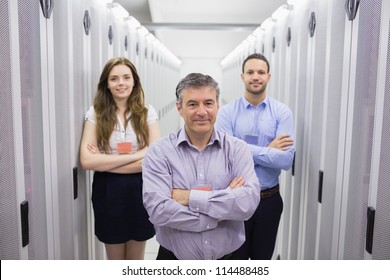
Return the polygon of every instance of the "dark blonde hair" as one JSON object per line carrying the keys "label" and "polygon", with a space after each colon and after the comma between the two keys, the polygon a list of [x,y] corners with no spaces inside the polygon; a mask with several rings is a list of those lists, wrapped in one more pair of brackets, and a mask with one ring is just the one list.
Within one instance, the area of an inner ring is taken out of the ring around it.
{"label": "dark blonde hair", "polygon": [[99,148],[103,150],[108,154],[111,150],[109,144],[109,140],[116,124],[118,123],[117,118],[117,114],[118,108],[108,87],[108,78],[111,71],[116,65],[125,65],[130,68],[134,81],[134,86],[130,95],[127,101],[127,107],[125,111],[125,116],[130,115],[125,121],[125,129],[130,121],[131,125],[135,132],[139,148],[145,147],[148,143],[149,132],[147,120],[148,110],[145,106],[144,99],[144,91],[143,91],[139,76],[135,67],[127,58],[121,57],[117,57],[109,60],[104,67],[100,77],[95,98],[94,99],[94,107],[96,119],[96,125],[97,141]]}

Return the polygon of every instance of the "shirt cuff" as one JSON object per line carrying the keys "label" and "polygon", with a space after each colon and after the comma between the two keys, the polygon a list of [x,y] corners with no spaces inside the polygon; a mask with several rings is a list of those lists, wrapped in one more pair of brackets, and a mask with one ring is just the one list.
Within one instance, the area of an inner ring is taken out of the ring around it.
{"label": "shirt cuff", "polygon": [[203,213],[207,213],[208,209],[208,201],[210,192],[209,191],[195,190],[191,190],[189,200],[189,207],[191,211]]}
{"label": "shirt cuff", "polygon": [[218,220],[212,217],[208,216],[208,204],[209,196],[211,192],[210,191],[196,190],[192,189],[190,193],[189,202],[189,209],[194,212],[200,213],[200,226],[202,230],[210,230],[216,228],[218,224]]}

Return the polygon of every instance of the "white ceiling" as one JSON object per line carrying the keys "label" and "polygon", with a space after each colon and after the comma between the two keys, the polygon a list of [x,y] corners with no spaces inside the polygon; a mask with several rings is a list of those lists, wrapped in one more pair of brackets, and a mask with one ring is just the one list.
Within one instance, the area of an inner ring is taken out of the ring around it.
{"label": "white ceiling", "polygon": [[[148,29],[153,32],[158,39],[175,55],[180,59],[214,59],[221,60],[246,38],[267,18],[271,16],[278,7],[287,2],[286,0],[113,0],[122,6]],[[163,25],[156,29],[152,27],[158,24]],[[242,28],[230,28],[236,26]],[[167,27],[167,23],[172,24]]]}

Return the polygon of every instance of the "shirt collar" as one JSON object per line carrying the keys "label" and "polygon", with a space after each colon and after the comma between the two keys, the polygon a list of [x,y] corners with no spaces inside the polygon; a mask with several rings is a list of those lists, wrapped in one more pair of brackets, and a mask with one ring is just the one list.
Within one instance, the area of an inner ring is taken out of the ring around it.
{"label": "shirt collar", "polygon": [[[184,142],[185,142],[189,145],[192,146],[191,142],[188,137],[187,132],[186,134],[185,128],[183,128],[178,131],[177,138],[176,147],[177,147],[183,143]],[[219,134],[216,130],[215,128],[214,128],[209,142],[207,146],[214,145],[218,145],[216,146],[221,147],[220,135]]]}
{"label": "shirt collar", "polygon": [[[245,108],[254,107],[251,103],[249,103],[247,99],[243,96],[241,98],[243,104]],[[267,95],[265,98],[258,106],[268,107],[269,105],[269,99]]]}

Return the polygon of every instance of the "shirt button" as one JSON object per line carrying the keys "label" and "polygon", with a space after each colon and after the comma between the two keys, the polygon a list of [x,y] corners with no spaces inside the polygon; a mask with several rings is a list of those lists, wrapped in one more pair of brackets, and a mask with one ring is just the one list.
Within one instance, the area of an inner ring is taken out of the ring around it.
{"label": "shirt button", "polygon": [[196,210],[199,211],[199,207],[197,207]]}
{"label": "shirt button", "polygon": [[208,241],[206,239],[205,244],[208,244]]}
{"label": "shirt button", "polygon": [[209,229],[210,227],[210,225],[207,225],[206,228]]}

